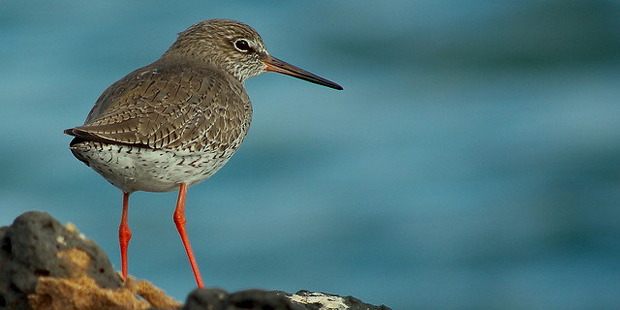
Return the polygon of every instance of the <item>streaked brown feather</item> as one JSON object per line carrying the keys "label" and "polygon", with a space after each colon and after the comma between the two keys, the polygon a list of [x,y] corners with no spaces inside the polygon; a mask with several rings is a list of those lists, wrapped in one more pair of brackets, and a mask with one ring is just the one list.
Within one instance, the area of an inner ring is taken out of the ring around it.
{"label": "streaked brown feather", "polygon": [[148,66],[137,70],[112,85],[102,94],[89,114],[85,124],[67,131],[67,133],[86,140],[94,140],[122,144],[147,146],[151,148],[198,151],[211,150],[222,150],[231,146],[237,148],[247,131],[251,118],[251,105],[243,86],[238,80],[219,71],[190,64],[175,64],[161,66],[158,61]]}

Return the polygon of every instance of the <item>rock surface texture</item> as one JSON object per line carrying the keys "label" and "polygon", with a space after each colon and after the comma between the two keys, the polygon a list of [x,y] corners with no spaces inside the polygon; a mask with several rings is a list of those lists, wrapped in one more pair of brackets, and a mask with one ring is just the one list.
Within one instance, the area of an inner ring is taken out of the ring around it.
{"label": "rock surface texture", "polygon": [[17,309],[117,309],[133,309],[236,310],[267,309],[274,310],[283,309],[298,310],[343,309],[358,310],[390,309],[384,306],[375,306],[364,303],[352,297],[343,297],[321,293],[301,291],[293,295],[277,291],[251,290],[229,293],[219,289],[197,289],[190,293],[184,305],[168,296],[161,290],[144,280],[139,281],[131,277],[124,282],[114,270],[107,256],[95,243],[78,232],[71,223],[65,226],[46,213],[33,211],[25,213],[16,218],[12,225],[0,227],[0,310]]}

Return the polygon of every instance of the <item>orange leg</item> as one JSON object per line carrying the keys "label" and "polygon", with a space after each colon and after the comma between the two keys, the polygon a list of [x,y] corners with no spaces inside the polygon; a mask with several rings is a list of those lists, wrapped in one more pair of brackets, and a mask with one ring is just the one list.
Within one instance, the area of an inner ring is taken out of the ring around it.
{"label": "orange leg", "polygon": [[179,233],[183,243],[189,259],[191,267],[195,276],[197,284],[199,288],[204,288],[204,286],[196,261],[188,238],[186,233],[185,226],[186,221],[185,214],[185,201],[187,190],[187,184],[182,183],[179,190],[179,194],[176,207],[173,218],[174,222]]}
{"label": "orange leg", "polygon": [[127,252],[129,241],[132,235],[128,225],[128,207],[129,197],[130,193],[123,192],[123,207],[121,223],[119,229],[119,240],[121,255],[122,272],[124,280],[127,279]]}

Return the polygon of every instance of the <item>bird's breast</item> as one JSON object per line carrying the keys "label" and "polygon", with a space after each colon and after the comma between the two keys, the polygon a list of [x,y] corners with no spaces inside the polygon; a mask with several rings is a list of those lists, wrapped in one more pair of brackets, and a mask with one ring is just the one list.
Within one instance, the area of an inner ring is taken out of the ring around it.
{"label": "bird's breast", "polygon": [[81,160],[115,186],[125,192],[145,191],[150,192],[165,192],[177,190],[180,183],[185,183],[190,186],[205,180],[217,172],[234,154],[233,149],[222,152],[216,151],[194,152],[170,150],[153,149],[136,146],[113,144],[91,141],[82,141],[71,145],[71,150],[77,158]]}

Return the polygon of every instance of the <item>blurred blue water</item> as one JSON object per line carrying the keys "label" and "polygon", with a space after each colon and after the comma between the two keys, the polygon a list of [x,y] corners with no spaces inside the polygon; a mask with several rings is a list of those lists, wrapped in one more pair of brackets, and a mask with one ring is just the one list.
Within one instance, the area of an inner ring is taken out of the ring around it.
{"label": "blurred blue water", "polygon": [[[620,165],[620,33],[619,4],[614,1],[437,1],[265,3],[249,2],[185,2],[5,1],[0,12],[0,130],[3,134],[0,152],[0,224],[5,225],[22,212],[34,209],[47,211],[64,222],[72,222],[107,251],[115,265],[120,266],[116,236],[121,206],[121,193],[72,157],[61,130],[81,124],[93,103],[106,87],[132,70],[156,60],[174,40],[177,33],[193,23],[207,18],[234,18],[256,27],[273,55],[344,85],[342,93],[275,74],[265,74],[246,83],[256,113],[248,138],[229,164],[211,179],[190,189],[188,197],[188,228],[206,284],[232,290],[254,287],[290,291],[308,289],[355,296],[365,301],[401,309],[573,309],[619,308],[620,304]],[[129,249],[131,274],[149,279],[180,300],[195,284],[171,218],[176,194],[135,193],[130,203],[130,223],[134,236]]]}

